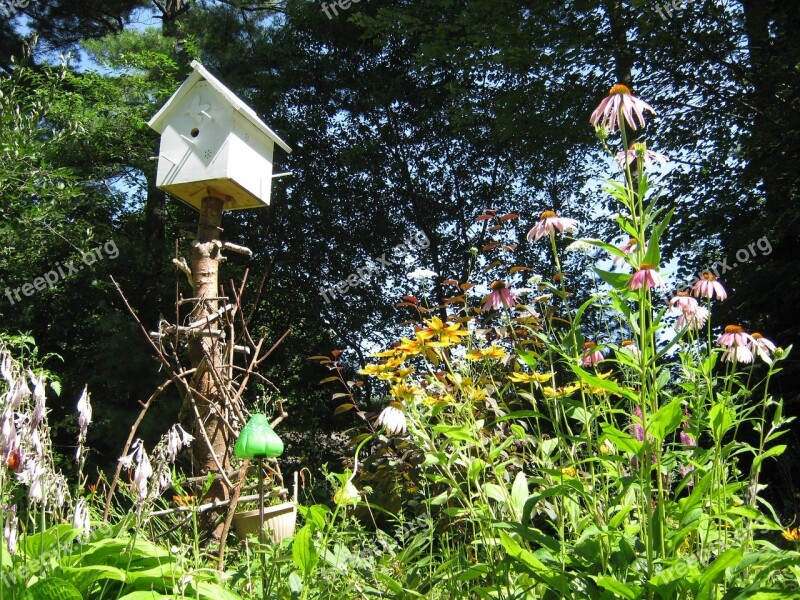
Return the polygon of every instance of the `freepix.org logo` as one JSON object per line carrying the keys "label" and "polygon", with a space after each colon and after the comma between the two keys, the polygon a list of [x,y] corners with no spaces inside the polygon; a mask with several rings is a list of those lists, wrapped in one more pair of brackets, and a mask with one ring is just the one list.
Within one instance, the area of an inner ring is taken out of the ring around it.
{"label": "freepix.org logo", "polygon": [[31,4],[31,0],[0,0],[0,13],[7,19],[13,17],[21,9],[25,9]]}
{"label": "freepix.org logo", "polygon": [[5,294],[12,306],[21,300],[23,296],[28,297],[32,296],[37,292],[45,289],[54,287],[59,281],[79,272],[88,266],[92,266],[96,262],[105,258],[113,260],[119,256],[119,250],[114,240],[109,240],[103,244],[83,253],[81,257],[82,264],[76,264],[76,261],[64,261],[63,265],[58,261],[53,269],[32,280],[14,288],[6,287]]}

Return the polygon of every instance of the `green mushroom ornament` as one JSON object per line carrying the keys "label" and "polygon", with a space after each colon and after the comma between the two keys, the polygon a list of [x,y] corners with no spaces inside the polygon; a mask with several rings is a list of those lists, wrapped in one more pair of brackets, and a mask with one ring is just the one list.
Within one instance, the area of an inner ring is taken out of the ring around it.
{"label": "green mushroom ornament", "polygon": [[274,458],[280,456],[284,450],[284,443],[271,427],[266,416],[262,414],[255,414],[250,419],[240,433],[234,448],[235,455],[241,459]]}

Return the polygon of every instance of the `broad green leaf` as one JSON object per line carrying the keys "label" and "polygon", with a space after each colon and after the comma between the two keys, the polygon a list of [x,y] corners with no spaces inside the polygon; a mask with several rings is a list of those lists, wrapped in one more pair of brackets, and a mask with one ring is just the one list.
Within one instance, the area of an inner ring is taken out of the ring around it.
{"label": "broad green leaf", "polygon": [[682,405],[679,399],[675,399],[663,406],[649,419],[648,424],[647,433],[660,441],[664,439],[679,427],[683,418],[683,414]]}
{"label": "broad green leaf", "polygon": [[451,440],[477,443],[477,441],[466,426],[460,425],[435,425],[433,430],[444,435]]}
{"label": "broad green leaf", "polygon": [[761,464],[765,460],[769,458],[781,455],[786,449],[788,445],[778,445],[771,448],[762,454],[755,457],[753,461],[752,468],[757,469]]}
{"label": "broad green leaf", "polygon": [[640,587],[625,584],[609,576],[595,576],[593,578],[598,585],[612,592],[618,597],[624,598],[630,600],[635,600],[642,597],[643,591]]}
{"label": "broad green leaf", "polygon": [[732,548],[724,552],[712,563],[704,570],[698,581],[700,585],[700,589],[697,598],[712,598],[712,586],[723,579],[726,570],[735,566],[741,561],[745,550],[741,548]]}
{"label": "broad green leaf", "polygon": [[625,387],[620,386],[614,381],[610,379],[603,379],[583,369],[576,365],[570,365],[573,371],[585,382],[591,386],[606,390],[618,395],[634,401],[638,400],[636,394],[631,390]]}
{"label": "broad green leaf", "polygon": [[82,600],[82,596],[77,588],[68,582],[62,579],[54,577],[48,577],[48,578],[40,580],[25,590],[21,596],[21,600]]}
{"label": "broad green leaf", "polygon": [[110,565],[84,565],[79,567],[74,567],[64,566],[54,569],[53,574],[68,581],[72,584],[84,595],[96,582],[104,580],[126,582],[126,574],[124,570]]}
{"label": "broad green leaf", "polygon": [[603,436],[616,446],[620,451],[629,452],[639,456],[643,444],[630,434],[623,432],[608,424],[601,424]]}
{"label": "broad green leaf", "polygon": [[632,275],[623,273],[614,273],[600,269],[594,266],[593,269],[598,276],[604,281],[610,285],[615,289],[619,291],[629,290],[628,285]]}
{"label": "broad green leaf", "polygon": [[309,525],[305,525],[296,534],[293,541],[292,552],[294,564],[302,571],[304,578],[308,578],[313,571],[317,564],[319,557],[314,543],[311,529]]}
{"label": "broad green leaf", "polygon": [[709,410],[709,418],[711,425],[712,432],[716,440],[720,441],[732,425],[734,417],[732,410],[726,406],[723,402],[718,402]]}
{"label": "broad green leaf", "polygon": [[512,502],[518,518],[521,518],[524,510],[525,503],[529,496],[527,479],[523,471],[519,471],[516,476],[512,486],[511,496]]}

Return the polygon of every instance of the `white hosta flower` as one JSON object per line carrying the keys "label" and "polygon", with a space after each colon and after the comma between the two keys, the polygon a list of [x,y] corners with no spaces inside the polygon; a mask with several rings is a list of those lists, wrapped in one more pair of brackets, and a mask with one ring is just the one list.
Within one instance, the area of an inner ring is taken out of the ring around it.
{"label": "white hosta flower", "polygon": [[438,277],[437,273],[431,270],[425,269],[417,269],[407,274],[410,279],[434,279]]}
{"label": "white hosta flower", "polygon": [[10,354],[3,352],[0,356],[0,373],[5,380],[9,388],[13,387],[14,379],[13,373],[11,365],[12,365],[11,358]]}
{"label": "white hosta flower", "polygon": [[36,502],[42,502],[44,495],[42,476],[44,473],[44,468],[35,460],[30,460],[25,462],[25,468],[17,474],[18,480],[29,487],[29,495],[30,499]]}
{"label": "white hosta flower", "polygon": [[85,386],[77,404],[77,408],[79,415],[78,423],[79,425],[79,439],[85,441],[88,430],[88,426],[91,422],[92,418],[92,409],[87,387]]}
{"label": "white hosta flower", "polygon": [[402,435],[406,433],[407,427],[406,417],[402,410],[390,405],[383,409],[375,422],[378,427],[383,426],[389,435]]}
{"label": "white hosta flower", "polygon": [[153,470],[148,456],[145,450],[141,439],[137,439],[132,446],[132,452],[128,455],[122,457],[118,460],[122,464],[123,468],[129,469],[136,463],[133,480],[139,501],[142,502],[148,498],[148,483],[149,479],[153,474]]}
{"label": "white hosta flower", "polygon": [[38,378],[34,379],[32,371],[30,374],[31,382],[34,384],[33,397],[35,408],[32,423],[32,428],[36,428],[44,416],[45,412],[45,390],[43,382],[43,372],[39,373]]}
{"label": "white hosta flower", "polygon": [[13,505],[6,513],[4,527],[4,536],[9,553],[13,556],[15,552],[17,540],[17,522],[18,522],[16,510],[16,505]]}
{"label": "white hosta flower", "polygon": [[14,415],[9,405],[0,417],[0,451],[3,456],[7,456],[18,447],[18,438]]}
{"label": "white hosta flower", "polygon": [[[10,400],[9,405],[12,410],[18,410],[23,401],[29,398],[32,393],[28,385],[26,380],[23,378],[13,386],[13,390],[10,394]],[[39,407],[38,403],[36,408]]]}
{"label": "white hosta flower", "polygon": [[175,424],[168,432],[166,438],[166,454],[170,463],[174,463],[177,457],[178,452],[183,448],[188,447],[195,438],[180,427],[182,426]]}
{"label": "white hosta flower", "polygon": [[90,523],[89,510],[84,498],[80,498],[76,504],[73,517],[73,526],[77,529],[82,530],[80,536],[84,539],[88,539],[90,532]]}
{"label": "white hosta flower", "polygon": [[61,508],[66,501],[68,486],[66,479],[60,474],[58,474],[54,482],[53,489],[54,500],[57,507]]}

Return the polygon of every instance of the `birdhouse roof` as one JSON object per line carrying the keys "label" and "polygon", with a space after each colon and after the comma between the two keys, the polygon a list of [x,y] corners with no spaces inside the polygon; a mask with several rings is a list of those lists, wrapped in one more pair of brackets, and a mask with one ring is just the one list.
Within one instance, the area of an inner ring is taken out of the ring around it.
{"label": "birdhouse roof", "polygon": [[203,67],[201,63],[195,60],[191,64],[193,71],[186,80],[163,107],[151,118],[148,125],[160,134],[164,131],[172,112],[190,92],[197,82],[206,81],[228,101],[232,107],[272,140],[287,153],[291,153],[291,148],[258,117],[256,113],[230,90]]}

